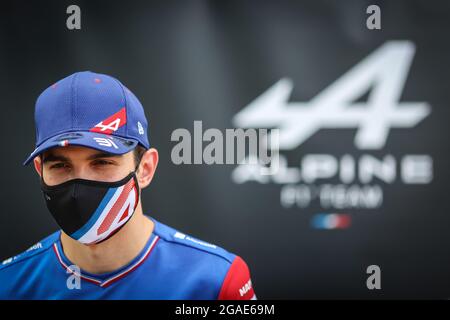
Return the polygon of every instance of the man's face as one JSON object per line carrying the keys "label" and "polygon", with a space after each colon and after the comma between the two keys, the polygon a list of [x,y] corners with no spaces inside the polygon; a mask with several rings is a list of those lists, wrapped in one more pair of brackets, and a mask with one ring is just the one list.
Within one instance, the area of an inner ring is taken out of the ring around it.
{"label": "man's face", "polygon": [[[122,179],[135,169],[134,155],[132,151],[122,155],[114,155],[90,148],[79,146],[68,146],[66,147],[56,147],[47,151],[42,154],[43,174],[44,181],[48,186],[56,185],[75,178],[108,182],[114,182]],[[40,166],[40,161],[37,157],[37,163],[35,162],[36,167]]]}

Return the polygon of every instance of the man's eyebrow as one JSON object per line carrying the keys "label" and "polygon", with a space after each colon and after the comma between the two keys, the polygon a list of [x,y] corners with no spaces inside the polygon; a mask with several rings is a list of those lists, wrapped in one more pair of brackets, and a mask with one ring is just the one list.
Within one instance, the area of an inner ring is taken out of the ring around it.
{"label": "man's eyebrow", "polygon": [[[66,157],[61,155],[56,155],[51,153],[43,157],[44,158],[43,163],[44,163],[52,161],[61,161],[70,162],[70,159]],[[93,160],[101,158],[103,158],[122,157],[124,155],[118,155],[110,153],[104,152],[101,152],[90,155],[87,159],[88,160]]]}
{"label": "man's eyebrow", "polygon": [[88,160],[92,160],[100,158],[107,158],[118,157],[122,157],[123,155],[114,154],[105,152],[99,152],[101,153],[96,153],[92,155],[87,158]]}
{"label": "man's eyebrow", "polygon": [[71,161],[67,158],[63,156],[59,155],[55,155],[50,153],[51,154],[46,155],[43,155],[43,163],[54,161],[64,161],[68,162]]}

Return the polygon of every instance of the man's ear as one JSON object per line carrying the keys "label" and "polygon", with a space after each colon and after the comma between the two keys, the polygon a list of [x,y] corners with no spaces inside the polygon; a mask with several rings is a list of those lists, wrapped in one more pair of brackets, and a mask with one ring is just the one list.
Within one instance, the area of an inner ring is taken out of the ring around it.
{"label": "man's ear", "polygon": [[42,170],[42,159],[40,155],[37,156],[33,159],[34,167],[39,176],[41,176]]}
{"label": "man's ear", "polygon": [[144,189],[149,185],[152,180],[155,173],[159,158],[158,152],[155,148],[151,148],[142,155],[140,163],[138,168],[137,177],[140,189]]}

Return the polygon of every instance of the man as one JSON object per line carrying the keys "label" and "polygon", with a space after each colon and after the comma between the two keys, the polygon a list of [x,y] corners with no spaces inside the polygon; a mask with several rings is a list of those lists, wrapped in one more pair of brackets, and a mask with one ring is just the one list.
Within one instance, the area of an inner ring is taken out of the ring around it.
{"label": "man", "polygon": [[45,90],[37,99],[35,113],[36,135],[36,148],[25,161],[24,166],[32,161],[40,179],[41,187],[47,207],[61,229],[33,246],[25,252],[3,262],[0,266],[0,298],[5,299],[256,299],[252,286],[248,267],[241,258],[217,246],[195,239],[143,214],[140,191],[150,184],[158,163],[158,151],[150,146],[147,135],[147,121],[142,106],[134,94],[116,79],[106,75],[89,72],[79,72],[62,79]]}

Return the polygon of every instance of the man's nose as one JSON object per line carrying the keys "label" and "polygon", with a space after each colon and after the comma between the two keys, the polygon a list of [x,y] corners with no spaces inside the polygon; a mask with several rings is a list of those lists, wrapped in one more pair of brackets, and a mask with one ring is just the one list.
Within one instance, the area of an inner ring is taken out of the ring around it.
{"label": "man's nose", "polygon": [[93,180],[92,173],[89,169],[89,166],[87,165],[78,165],[73,168],[70,179],[78,179]]}

